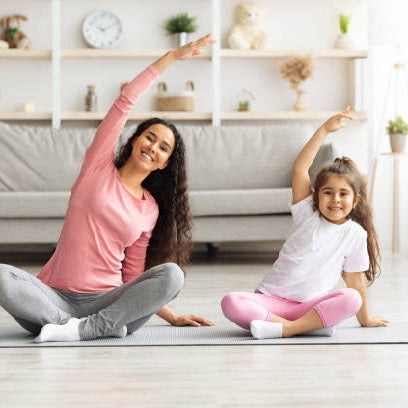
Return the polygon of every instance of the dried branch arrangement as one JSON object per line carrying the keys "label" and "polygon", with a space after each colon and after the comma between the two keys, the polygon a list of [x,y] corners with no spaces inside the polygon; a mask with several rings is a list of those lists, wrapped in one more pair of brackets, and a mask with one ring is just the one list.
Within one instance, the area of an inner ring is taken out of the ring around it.
{"label": "dried branch arrangement", "polygon": [[293,55],[288,61],[281,64],[280,69],[281,74],[284,79],[288,80],[292,89],[298,92],[300,83],[305,80],[312,76],[315,67],[313,54],[303,55]]}

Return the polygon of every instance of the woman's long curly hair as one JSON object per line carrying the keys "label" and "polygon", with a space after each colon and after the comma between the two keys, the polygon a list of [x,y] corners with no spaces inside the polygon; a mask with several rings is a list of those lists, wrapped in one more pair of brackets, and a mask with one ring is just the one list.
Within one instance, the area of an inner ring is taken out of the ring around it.
{"label": "woman's long curly hair", "polygon": [[371,207],[367,200],[367,185],[366,178],[361,174],[353,161],[346,157],[336,158],[336,159],[321,169],[315,179],[313,197],[314,210],[319,210],[318,194],[321,188],[326,182],[331,175],[339,175],[345,178],[353,190],[355,199],[357,196],[359,200],[348,216],[348,217],[362,226],[367,231],[367,246],[369,258],[369,268],[365,273],[368,284],[371,285],[380,272],[380,266],[379,264],[380,254],[377,235],[374,225],[372,211]]}
{"label": "woman's long curly hair", "polygon": [[165,126],[171,130],[175,139],[174,149],[165,168],[156,170],[150,173],[142,183],[142,187],[149,191],[155,199],[159,208],[159,216],[151,237],[147,251],[145,269],[167,262],[176,262],[182,269],[188,264],[192,245],[192,223],[187,191],[187,184],[185,150],[185,145],[176,127],[171,123],[159,118],[154,118],[141,122],[134,133],[121,148],[114,162],[117,169],[121,168],[131,156],[133,147],[131,143],[152,125],[160,124]]}

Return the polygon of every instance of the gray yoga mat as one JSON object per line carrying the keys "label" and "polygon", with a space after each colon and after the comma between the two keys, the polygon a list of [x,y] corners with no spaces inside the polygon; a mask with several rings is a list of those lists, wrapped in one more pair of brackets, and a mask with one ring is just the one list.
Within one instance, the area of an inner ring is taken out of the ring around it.
{"label": "gray yoga mat", "polygon": [[284,339],[271,339],[257,340],[252,337],[248,331],[242,329],[231,323],[217,325],[209,327],[178,327],[158,325],[154,326],[145,326],[135,333],[124,338],[106,338],[89,341],[69,342],[50,342],[38,344],[33,342],[34,337],[16,325],[14,326],[0,327],[0,347],[79,347],[112,346],[148,346],[171,345],[255,345],[324,344],[381,344],[398,343],[403,344],[408,343],[408,322],[391,322],[388,327],[364,328],[357,326],[339,326],[332,337],[304,336],[305,335]]}

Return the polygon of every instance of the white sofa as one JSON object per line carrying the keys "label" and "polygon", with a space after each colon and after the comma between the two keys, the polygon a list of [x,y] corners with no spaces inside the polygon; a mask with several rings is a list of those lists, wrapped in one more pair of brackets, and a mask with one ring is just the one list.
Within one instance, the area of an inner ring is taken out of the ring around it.
{"label": "white sofa", "polygon": [[[288,208],[291,197],[291,170],[294,159],[314,130],[306,125],[271,125],[266,126],[178,126],[186,144],[190,198],[192,207],[194,227],[193,237],[195,242],[216,243],[226,241],[264,241],[285,239],[292,224]],[[83,155],[95,132],[95,128],[70,128],[54,129],[47,127],[9,125],[0,122],[0,244],[57,243],[68,201],[70,189],[78,173]],[[333,157],[332,147],[328,144],[320,151],[315,165]],[[133,125],[125,130],[120,142],[126,139],[134,129]]]}

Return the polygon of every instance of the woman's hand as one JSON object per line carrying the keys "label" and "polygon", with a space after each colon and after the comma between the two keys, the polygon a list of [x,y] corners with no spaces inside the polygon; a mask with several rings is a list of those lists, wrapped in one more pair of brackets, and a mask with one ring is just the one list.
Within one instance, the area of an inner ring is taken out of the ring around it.
{"label": "woman's hand", "polygon": [[188,315],[190,316],[175,316],[172,318],[170,323],[174,326],[193,326],[197,327],[202,326],[212,326],[215,324],[214,323],[201,317],[193,315]]}
{"label": "woman's hand", "polygon": [[169,67],[173,63],[179,60],[184,60],[200,55],[202,51],[200,47],[208,46],[213,44],[216,42],[211,38],[211,34],[207,35],[189,43],[185,45],[171,50],[157,60],[152,64],[159,73],[161,73]]}
{"label": "woman's hand", "polygon": [[386,320],[380,317],[369,317],[366,322],[363,323],[365,324],[360,324],[364,327],[385,327],[389,324],[388,320]]}
{"label": "woman's hand", "polygon": [[350,106],[347,106],[341,113],[334,115],[327,120],[322,126],[323,129],[328,133],[337,131],[345,126],[345,125],[342,121],[342,119],[346,119],[351,120],[353,119],[351,115],[355,110],[355,108]]}
{"label": "woman's hand", "polygon": [[195,41],[190,42],[183,46],[174,49],[170,51],[173,57],[177,60],[183,60],[191,58],[201,54],[202,52],[201,48],[207,46],[214,44],[216,42],[211,38],[211,34],[207,34],[207,35],[202,37]]}

